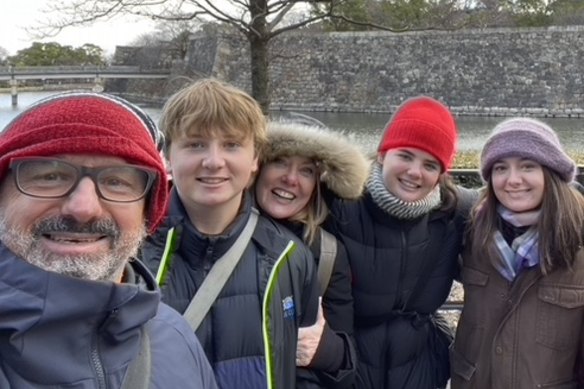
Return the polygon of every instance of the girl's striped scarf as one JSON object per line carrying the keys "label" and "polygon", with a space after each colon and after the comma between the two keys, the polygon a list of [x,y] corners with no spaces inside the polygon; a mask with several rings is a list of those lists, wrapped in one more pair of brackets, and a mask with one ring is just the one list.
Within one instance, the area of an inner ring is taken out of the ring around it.
{"label": "girl's striped scarf", "polygon": [[367,184],[367,189],[375,203],[388,214],[399,219],[414,219],[426,214],[435,209],[441,207],[441,197],[439,184],[434,189],[424,198],[414,202],[406,202],[396,197],[388,191],[383,180],[381,167],[379,163],[374,163]]}

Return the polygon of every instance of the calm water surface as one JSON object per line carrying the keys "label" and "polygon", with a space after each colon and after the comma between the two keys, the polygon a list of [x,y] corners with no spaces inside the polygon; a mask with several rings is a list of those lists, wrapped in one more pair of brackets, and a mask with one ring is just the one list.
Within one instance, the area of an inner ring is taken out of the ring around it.
{"label": "calm water surface", "polygon": [[[302,114],[308,115],[334,129],[346,131],[354,136],[356,141],[367,151],[372,151],[376,147],[385,125],[389,118],[389,114],[332,113],[315,112],[306,112]],[[492,128],[504,118],[490,118],[461,116],[457,118],[459,129],[459,149],[463,151],[480,150]],[[584,152],[584,119],[547,119],[542,119],[552,126],[558,133],[564,145],[568,150]],[[2,128],[15,116],[26,107],[41,98],[48,96],[55,92],[27,92],[19,94],[19,104],[16,108],[11,107],[11,98],[9,94],[0,94],[0,128]],[[160,114],[160,108],[154,107],[143,107],[156,121]],[[273,112],[273,116],[290,115],[285,112]]]}

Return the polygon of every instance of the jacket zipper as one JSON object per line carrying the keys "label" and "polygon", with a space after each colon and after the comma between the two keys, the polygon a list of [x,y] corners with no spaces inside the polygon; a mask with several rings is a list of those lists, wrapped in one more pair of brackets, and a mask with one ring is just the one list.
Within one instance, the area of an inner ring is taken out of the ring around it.
{"label": "jacket zipper", "polygon": [[[400,266],[396,298],[399,302],[401,300],[404,294],[402,290],[402,280],[404,276],[405,268],[405,264],[407,257],[407,241],[405,233],[402,228],[402,231],[400,231],[402,247],[401,246]],[[403,312],[405,308],[406,309],[405,305],[408,299],[404,300],[399,310]]]}
{"label": "jacket zipper", "polygon": [[93,339],[91,353],[91,359],[96,375],[97,380],[98,388],[107,389],[107,384],[105,378],[105,373],[102,362],[100,357],[98,348],[97,335],[95,335]]}

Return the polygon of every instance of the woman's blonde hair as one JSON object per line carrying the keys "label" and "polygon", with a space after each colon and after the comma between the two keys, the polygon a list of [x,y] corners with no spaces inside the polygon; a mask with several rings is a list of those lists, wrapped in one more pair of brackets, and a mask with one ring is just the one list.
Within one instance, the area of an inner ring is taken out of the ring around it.
{"label": "woman's blonde hair", "polygon": [[320,171],[316,178],[316,185],[306,206],[303,211],[290,218],[291,221],[296,221],[304,224],[303,241],[309,245],[313,243],[320,226],[326,219],[329,211],[321,192]]}

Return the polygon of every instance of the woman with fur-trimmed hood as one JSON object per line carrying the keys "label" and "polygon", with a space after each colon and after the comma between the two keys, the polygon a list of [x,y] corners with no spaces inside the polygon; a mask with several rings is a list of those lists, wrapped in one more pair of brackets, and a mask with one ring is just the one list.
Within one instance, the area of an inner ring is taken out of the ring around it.
{"label": "woman with fur-trimmed hood", "polygon": [[323,199],[321,185],[341,198],[356,199],[361,195],[369,169],[369,164],[360,149],[350,142],[349,138],[316,125],[281,120],[270,122],[268,136],[269,142],[255,186],[256,201],[261,211],[282,223],[298,235],[310,247],[318,266],[318,276],[321,289],[322,305],[317,321],[312,327],[300,328],[297,351],[297,388],[351,388],[355,379],[357,361],[352,339],[353,331],[353,303],[350,270],[345,247],[333,236],[322,229],[321,225],[328,216],[328,209]]}

